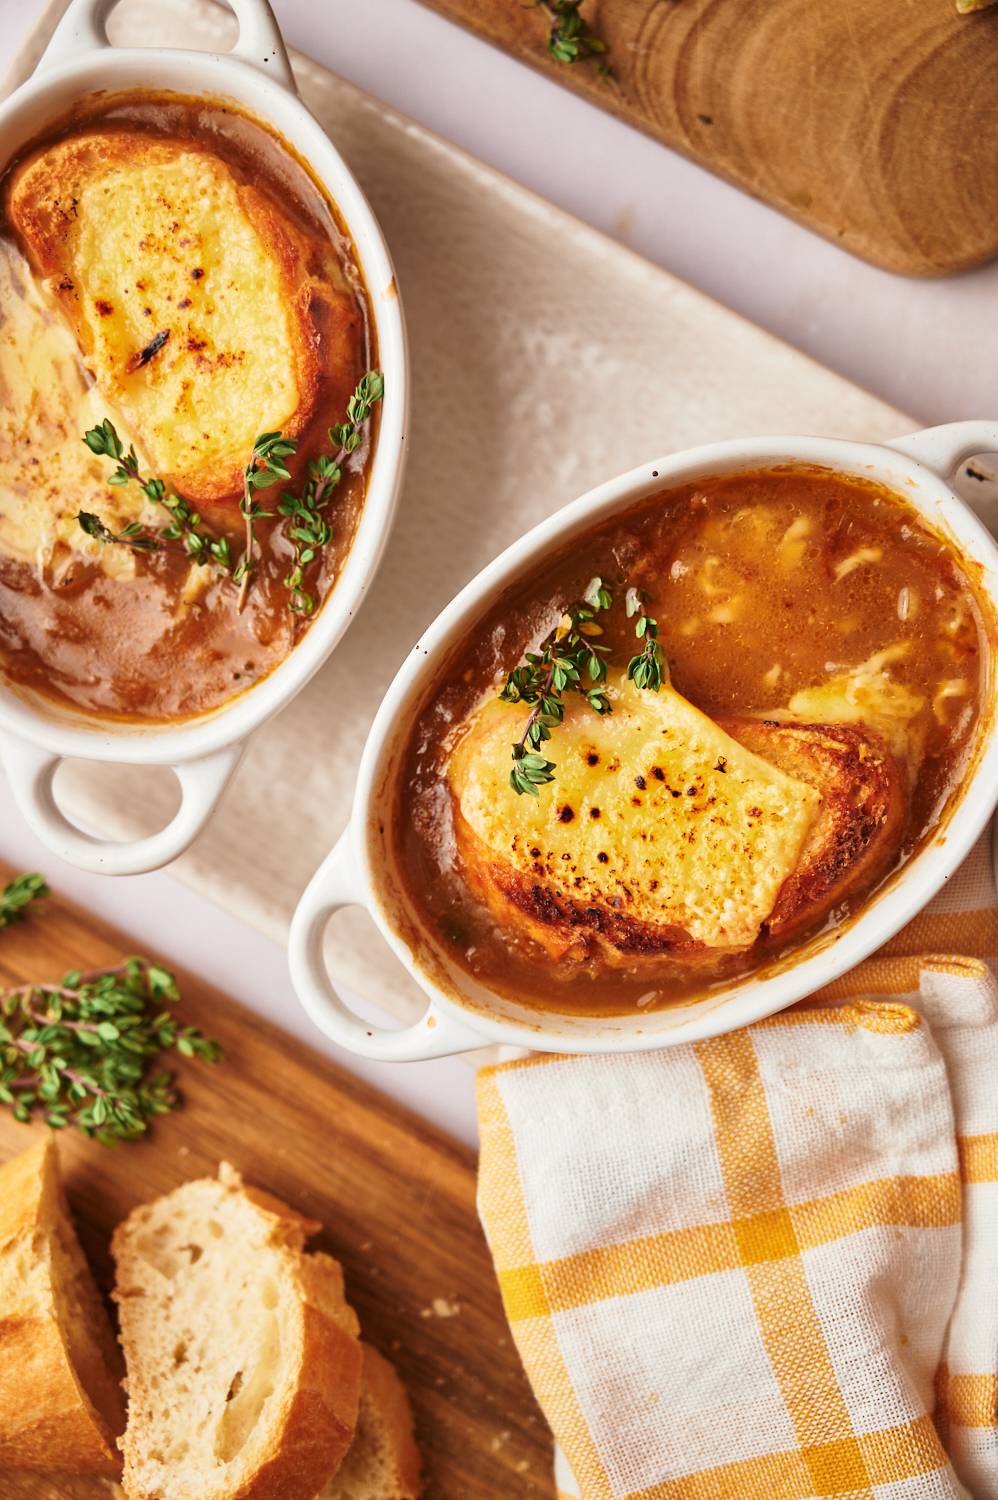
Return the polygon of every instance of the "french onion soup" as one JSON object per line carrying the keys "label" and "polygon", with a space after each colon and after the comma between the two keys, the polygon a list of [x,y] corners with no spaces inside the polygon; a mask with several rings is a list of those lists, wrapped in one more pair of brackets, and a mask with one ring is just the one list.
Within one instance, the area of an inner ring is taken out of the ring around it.
{"label": "french onion soup", "polygon": [[144,721],[180,720],[211,711],[271,672],[288,655],[336,583],[360,517],[380,389],[366,292],[353,247],[336,211],[303,163],[269,130],[227,102],[130,91],[92,97],[15,159],[0,182],[0,662],[7,681],[92,714]]}
{"label": "french onion soup", "polygon": [[984,701],[994,611],[954,549],[898,496],[879,485],[818,468],[790,467],[713,477],[648,498],[550,554],[510,585],[450,654],[405,732],[386,798],[382,837],[407,920],[424,943],[493,992],[536,1007],[603,1016],[665,1006],[728,984],[851,914],[927,838],[961,779]]}

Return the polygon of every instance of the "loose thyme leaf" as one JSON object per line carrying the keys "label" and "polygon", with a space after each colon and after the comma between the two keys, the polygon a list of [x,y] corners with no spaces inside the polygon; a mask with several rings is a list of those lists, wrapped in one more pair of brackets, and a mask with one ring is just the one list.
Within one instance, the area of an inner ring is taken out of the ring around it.
{"label": "loose thyme leaf", "polygon": [[0,930],[21,919],[32,902],[48,895],[49,889],[43,876],[37,873],[21,873],[0,892]]}
{"label": "loose thyme leaf", "polygon": [[142,958],[131,958],[116,966],[84,974],[71,972],[58,984],[23,985],[0,994],[0,1101],[11,1107],[16,1119],[27,1122],[36,1114],[56,1129],[72,1125],[105,1144],[136,1138],[146,1132],[150,1118],[175,1108],[179,1101],[172,1074],[152,1071],[162,1051],[172,1050],[213,1063],[221,1057],[221,1048],[195,1028],[182,1027],[162,1003],[172,1004],[178,997],[175,980],[167,970]]}
{"label": "loose thyme leaf", "polygon": [[548,51],[554,60],[563,64],[573,64],[579,61],[597,60],[598,73],[610,78],[611,71],[606,61],[607,45],[581,13],[582,0],[534,0],[535,6],[544,9],[552,19],[547,42]]}

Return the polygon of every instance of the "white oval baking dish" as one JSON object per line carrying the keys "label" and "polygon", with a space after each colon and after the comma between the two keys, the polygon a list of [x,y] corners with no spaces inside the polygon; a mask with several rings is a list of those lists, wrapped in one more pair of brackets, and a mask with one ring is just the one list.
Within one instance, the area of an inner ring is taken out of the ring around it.
{"label": "white oval baking dish", "polygon": [[[383,701],[364,749],[350,824],[302,896],[290,932],[290,965],[295,989],[312,1020],[335,1042],[359,1054],[389,1060],[425,1059],[499,1043],[548,1051],[579,1053],[641,1051],[718,1035],[775,1013],[846,972],[891,937],[933,897],[977,841],[998,804],[997,660],[988,663],[990,678],[977,746],[955,804],[935,836],[840,930],[814,938],[791,955],[718,993],[658,1012],[606,1019],[538,1011],[491,992],[411,935],[380,849],[379,814],[401,735],[445,655],[493,599],[538,556],[647,496],[712,474],[791,463],[809,464],[880,481],[902,495],[979,567],[983,586],[998,605],[998,545],[951,484],[963,462],[977,454],[998,451],[998,423],[966,422],[928,430],[883,446],[808,437],[775,437],[718,443],[652,461],[589,492],[524,535],[470,582],[424,633],[403,665]],[[419,1022],[399,1030],[378,1029],[349,1010],[331,984],[322,955],[325,929],[334,912],[351,904],[366,907],[390,947],[428,995],[429,1005]]]}
{"label": "white oval baking dish", "polygon": [[[208,716],[170,726],[134,725],[77,714],[35,696],[29,699],[0,682],[0,757],[19,809],[43,842],[59,857],[93,873],[128,874],[154,869],[176,858],[201,831],[236,769],[249,735],[288,703],[325,661],[350,623],[377,568],[389,534],[402,475],[408,403],[408,357],[403,314],[391,260],[378,225],[361,189],[327,135],[300,99],[281,35],[267,0],[229,0],[240,26],[234,50],[224,55],[175,49],[120,49],[109,44],[104,25],[115,0],[72,0],[33,76],[0,107],[0,170],[23,145],[80,99],[97,90],[158,89],[233,99],[276,132],[296,151],[337,206],[353,240],[370,299],[385,390],[364,508],[354,541],[335,588],[298,646],[270,676]],[[181,786],[181,806],[167,828],[129,843],[111,842],[81,830],[69,821],[56,802],[52,781],[65,758],[172,767]]]}

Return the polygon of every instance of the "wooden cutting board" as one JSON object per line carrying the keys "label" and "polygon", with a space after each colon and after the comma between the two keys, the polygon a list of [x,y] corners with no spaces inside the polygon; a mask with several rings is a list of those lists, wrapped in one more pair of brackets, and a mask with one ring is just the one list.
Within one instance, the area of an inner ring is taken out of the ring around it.
{"label": "wooden cutting board", "polygon": [[591,63],[558,64],[545,49],[551,17],[523,0],[425,0],[428,4],[728,180],[873,263],[904,274],[933,275],[965,270],[998,254],[998,9],[958,17],[952,0],[612,0],[584,0],[582,12],[607,44],[613,79],[603,79]]}
{"label": "wooden cutting board", "polygon": [[[109,1235],[115,1224],[137,1204],[214,1169],[226,1158],[246,1176],[328,1227],[317,1243],[342,1259],[349,1297],[360,1317],[365,1336],[395,1363],[411,1395],[426,1472],[426,1500],[552,1500],[552,1444],[524,1376],[503,1315],[490,1259],[476,1216],[474,1154],[197,979],[179,973],[183,1001],[177,1012],[223,1043],[227,1059],[214,1067],[192,1062],[179,1068],[183,1107],[155,1122],[148,1140],[108,1150],[67,1129],[60,1137],[61,1162],[82,1240],[104,1288],[110,1286]],[[100,967],[135,951],[127,939],[54,896],[26,920],[0,932],[0,986],[56,979],[73,967]],[[2,1500],[107,1500],[109,1490],[101,1481],[0,1474]],[[0,1161],[26,1148],[34,1133],[0,1108]]]}

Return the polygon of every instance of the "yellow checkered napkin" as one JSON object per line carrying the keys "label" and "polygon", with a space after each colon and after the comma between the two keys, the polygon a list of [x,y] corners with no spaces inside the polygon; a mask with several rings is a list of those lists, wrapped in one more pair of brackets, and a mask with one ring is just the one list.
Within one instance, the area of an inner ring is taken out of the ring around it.
{"label": "yellow checkered napkin", "polygon": [[904,1500],[998,1496],[998,919],[988,845],[983,841],[935,903],[870,961],[805,1004],[734,1035],[642,1056],[535,1058],[485,1071],[478,1082],[482,1145],[479,1203],[512,1329],[531,1381],[559,1442],[559,1491],[588,1500],[803,1500],[829,1496]]}

